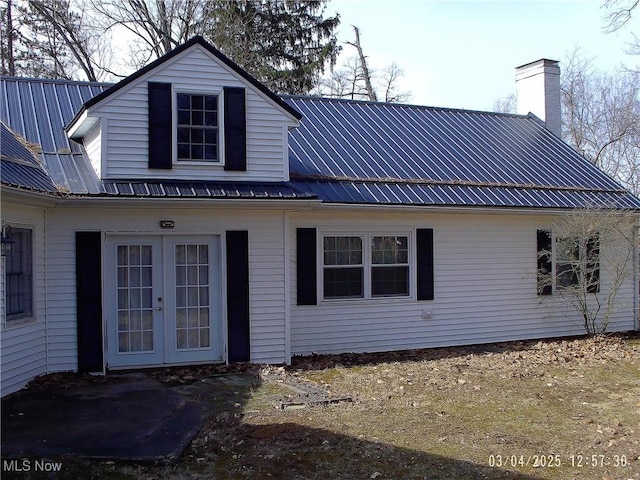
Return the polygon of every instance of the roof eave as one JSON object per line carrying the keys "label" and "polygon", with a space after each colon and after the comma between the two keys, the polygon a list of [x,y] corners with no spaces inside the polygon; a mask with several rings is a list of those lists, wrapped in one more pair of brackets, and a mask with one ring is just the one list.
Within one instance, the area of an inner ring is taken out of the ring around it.
{"label": "roof eave", "polygon": [[83,106],[69,124],[63,128],[69,139],[79,141],[93,128],[100,122],[99,118],[89,116],[88,109]]}

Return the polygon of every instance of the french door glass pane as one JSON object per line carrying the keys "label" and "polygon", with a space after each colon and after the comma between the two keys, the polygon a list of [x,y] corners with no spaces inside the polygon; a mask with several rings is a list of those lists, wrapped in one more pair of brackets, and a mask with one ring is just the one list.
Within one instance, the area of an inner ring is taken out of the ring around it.
{"label": "french door glass pane", "polygon": [[133,352],[145,352],[153,350],[152,272],[152,245],[118,245],[117,250],[117,306],[118,328],[118,352],[122,353]]}
{"label": "french door glass pane", "polygon": [[209,311],[210,305],[209,282],[208,244],[183,244],[175,246],[176,310],[176,349],[181,350],[203,348],[209,347]]}

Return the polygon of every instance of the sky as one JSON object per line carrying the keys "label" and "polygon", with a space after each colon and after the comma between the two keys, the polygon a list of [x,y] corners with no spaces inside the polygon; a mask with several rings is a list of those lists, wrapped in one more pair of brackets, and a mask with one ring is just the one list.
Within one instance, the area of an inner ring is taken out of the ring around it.
{"label": "sky", "polygon": [[[493,1],[473,0],[330,0],[325,11],[327,15],[340,13],[341,23],[338,29],[338,42],[354,41],[353,24],[359,28],[361,45],[370,65],[374,68],[383,68],[394,62],[403,70],[402,89],[411,91],[411,104],[478,110],[492,110],[496,99],[515,93],[515,67],[543,58],[562,61],[578,46],[585,58],[593,59],[595,67],[610,72],[624,64],[634,66],[640,63],[640,58],[625,54],[625,43],[630,40],[629,30],[607,34],[604,30],[604,16],[606,12],[601,6],[604,0],[534,0],[530,1],[512,0]],[[356,55],[355,48],[343,43],[342,58]]]}

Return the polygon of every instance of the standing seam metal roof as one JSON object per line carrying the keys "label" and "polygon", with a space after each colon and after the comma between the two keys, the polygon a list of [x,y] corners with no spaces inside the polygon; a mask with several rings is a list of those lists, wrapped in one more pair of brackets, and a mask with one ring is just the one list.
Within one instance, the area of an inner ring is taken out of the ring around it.
{"label": "standing seam metal roof", "polygon": [[[545,129],[537,118],[529,116],[361,101],[289,96],[284,98],[304,115],[299,128],[289,133],[291,177],[325,202],[348,203],[401,204],[571,208],[592,205],[621,208],[640,208],[640,201],[553,134]],[[371,194],[373,183],[377,187],[378,194]]]}
{"label": "standing seam metal roof", "polygon": [[[28,177],[27,171],[14,165],[7,167],[3,156],[2,184],[73,195],[114,196],[233,198],[318,198],[325,202],[351,204],[490,206],[494,207],[571,208],[594,204],[610,207],[640,209],[640,201],[541,126],[536,117],[427,107],[307,97],[281,97],[289,106],[303,115],[300,127],[289,132],[289,157],[292,182],[267,184],[208,182],[147,181],[143,179],[101,181],[91,166],[83,146],[66,138],[64,128],[86,103],[109,88],[110,84],[3,77],[0,87],[0,119],[29,141],[42,147],[39,181]],[[2,153],[9,147],[2,141]],[[42,175],[50,180],[43,183]]]}

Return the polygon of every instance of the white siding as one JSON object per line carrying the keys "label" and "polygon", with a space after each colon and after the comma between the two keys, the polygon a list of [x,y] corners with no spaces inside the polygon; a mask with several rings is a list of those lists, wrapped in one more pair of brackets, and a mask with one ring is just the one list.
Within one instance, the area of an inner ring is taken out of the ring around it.
{"label": "white siding", "polygon": [[[87,155],[93,168],[99,177],[101,177],[102,169],[101,160],[101,151],[102,147],[101,136],[101,125],[99,122],[93,129],[88,132],[83,139],[83,141]],[[106,124],[106,120],[102,123]]]}
{"label": "white siding", "polygon": [[[330,215],[308,215],[291,220],[292,269],[291,273],[291,354],[380,351],[470,344],[536,338],[576,335],[584,333],[578,316],[556,298],[540,297],[536,294],[537,229],[548,227],[554,222],[551,217],[509,214],[498,215],[414,214],[352,214],[334,213]],[[435,296],[434,301],[418,301],[411,299],[390,299],[323,301],[320,297],[318,306],[296,306],[295,227],[318,227],[319,232],[340,230],[357,232],[368,229],[388,227],[389,231],[422,228],[434,228]],[[631,278],[621,290],[617,299],[618,309],[610,324],[610,331],[625,331],[634,329],[633,282]],[[607,282],[607,273],[602,271],[602,282]],[[423,312],[430,312],[431,318],[423,319]]]}
{"label": "white siding", "polygon": [[[286,361],[285,336],[284,228],[282,212],[202,208],[177,209],[165,208],[59,208],[50,213],[49,257],[49,333],[50,371],[77,369],[75,281],[75,231],[99,230],[111,235],[124,234],[149,235],[220,234],[224,246],[225,230],[249,230],[250,271],[251,361],[256,362],[281,363]],[[175,220],[175,229],[168,231],[159,228],[159,222],[164,219]],[[223,251],[221,261],[223,286],[225,263]],[[223,294],[223,303],[227,300]]]}
{"label": "white siding", "polygon": [[[108,119],[106,162],[106,178],[158,178],[245,181],[277,181],[288,180],[288,163],[284,161],[287,148],[282,132],[283,125],[290,125],[295,121],[272,101],[201,47],[196,46],[164,64],[152,72],[136,80],[92,109],[90,115]],[[148,117],[147,81],[172,83],[174,90],[205,92],[213,90],[221,92],[223,87],[246,87],[247,137],[247,172],[226,171],[220,165],[175,165],[171,171],[148,170]]]}
{"label": "white siding", "polygon": [[4,258],[0,264],[2,281],[1,297],[2,311],[0,338],[0,383],[2,396],[18,390],[36,376],[47,373],[45,306],[45,255],[44,251],[45,239],[45,209],[25,206],[8,202],[3,197],[2,208],[2,222],[13,226],[33,229],[32,237],[34,256],[34,270],[33,275],[34,293],[33,317],[28,319],[19,319],[7,326],[5,315],[5,294],[4,283],[5,279]]}

